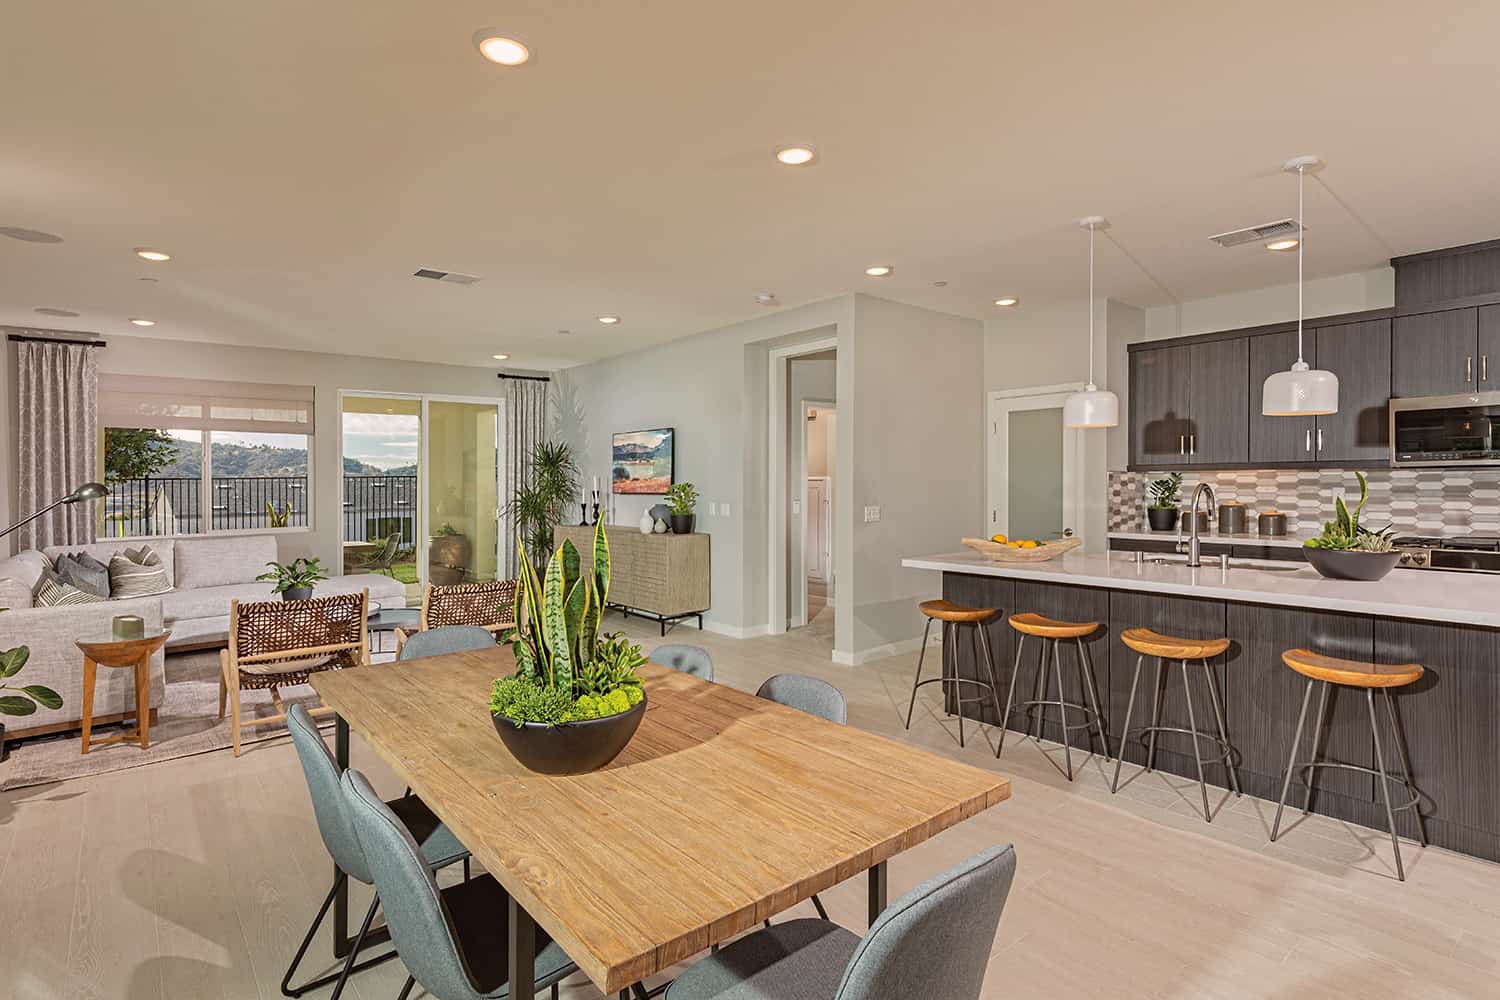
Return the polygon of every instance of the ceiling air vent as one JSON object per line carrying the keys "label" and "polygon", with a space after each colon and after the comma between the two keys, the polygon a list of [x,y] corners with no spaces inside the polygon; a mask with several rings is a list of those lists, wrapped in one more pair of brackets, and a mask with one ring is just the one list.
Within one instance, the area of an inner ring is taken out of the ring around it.
{"label": "ceiling air vent", "polygon": [[1225,248],[1232,247],[1248,243],[1273,239],[1300,232],[1300,228],[1297,220],[1289,218],[1211,236],[1210,240]]}
{"label": "ceiling air vent", "polygon": [[481,280],[479,276],[460,272],[453,272],[428,268],[421,268],[412,273],[418,277],[457,284],[468,285]]}

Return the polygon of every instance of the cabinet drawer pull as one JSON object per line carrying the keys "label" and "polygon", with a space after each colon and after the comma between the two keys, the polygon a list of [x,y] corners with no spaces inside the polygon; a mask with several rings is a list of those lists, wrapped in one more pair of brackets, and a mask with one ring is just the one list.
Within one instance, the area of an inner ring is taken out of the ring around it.
{"label": "cabinet drawer pull", "polygon": [[1487,354],[1483,354],[1481,357],[1480,379],[1484,382],[1488,382],[1487,367]]}
{"label": "cabinet drawer pull", "polygon": [[1467,382],[1473,383],[1473,356],[1471,355],[1466,357],[1466,374],[1465,378]]}
{"label": "cabinet drawer pull", "polygon": [[1306,432],[1305,437],[1305,451],[1310,453],[1312,450],[1312,431],[1309,427]]}
{"label": "cabinet drawer pull", "polygon": [[1186,455],[1186,435],[1179,435],[1179,455]]}
{"label": "cabinet drawer pull", "polygon": [[1317,431],[1317,448],[1320,454],[1324,447],[1324,433],[1321,427]]}
{"label": "cabinet drawer pull", "polygon": [[1196,434],[1189,434],[1189,455],[1196,455]]}

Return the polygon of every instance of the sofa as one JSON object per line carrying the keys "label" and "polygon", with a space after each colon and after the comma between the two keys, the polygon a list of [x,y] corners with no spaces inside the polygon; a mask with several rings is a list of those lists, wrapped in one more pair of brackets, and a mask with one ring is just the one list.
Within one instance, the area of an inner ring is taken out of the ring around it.
{"label": "sofa", "polygon": [[[164,626],[173,632],[165,651],[223,645],[227,640],[230,603],[276,599],[272,583],[254,579],[278,558],[276,535],[250,534],[118,539],[80,546],[60,546],[24,551],[0,562],[0,613],[0,650],[26,644],[30,649],[30,660],[16,681],[50,686],[62,696],[63,708],[7,719],[11,736],[73,728],[81,723],[82,656],[74,641],[87,636],[109,636],[113,616],[127,614],[141,615],[148,630]],[[160,595],[53,607],[32,605],[44,569],[53,565],[58,554],[83,550],[107,565],[112,553],[146,544],[160,556],[171,590]],[[98,672],[93,713],[95,721],[110,720],[136,711],[131,671],[106,669]],[[369,600],[387,607],[405,606],[404,586],[398,581],[379,574],[351,574],[319,582],[314,591],[319,596],[369,589]],[[158,651],[151,664],[150,706],[153,711],[162,704],[165,692],[164,655]]]}

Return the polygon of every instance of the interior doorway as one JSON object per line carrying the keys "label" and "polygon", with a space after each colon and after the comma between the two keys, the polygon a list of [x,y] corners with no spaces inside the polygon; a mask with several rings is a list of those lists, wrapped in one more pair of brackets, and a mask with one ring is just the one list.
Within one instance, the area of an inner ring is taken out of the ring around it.
{"label": "interior doorway", "polygon": [[818,623],[825,615],[831,624],[835,584],[833,519],[837,445],[837,409],[831,402],[803,400],[802,404],[805,439],[803,451],[805,471],[802,476],[803,489],[800,517],[794,529],[800,528],[802,534],[801,563],[797,584],[803,591],[802,603],[790,618],[804,625]]}
{"label": "interior doorway", "polygon": [[1083,453],[1081,431],[1064,427],[1061,414],[1066,397],[1083,386],[1070,384],[1041,386],[990,393],[988,401],[987,498],[989,534],[1005,534],[1008,538],[1044,541],[1080,531],[1083,509],[1081,463]]}

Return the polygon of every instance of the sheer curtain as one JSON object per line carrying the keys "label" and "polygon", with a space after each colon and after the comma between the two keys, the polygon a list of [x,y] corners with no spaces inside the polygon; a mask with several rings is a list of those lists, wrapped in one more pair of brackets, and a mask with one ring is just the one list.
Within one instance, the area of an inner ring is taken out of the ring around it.
{"label": "sheer curtain", "polygon": [[[35,511],[63,497],[82,484],[98,479],[97,347],[74,343],[17,341],[18,516]],[[97,508],[94,503],[65,504],[17,531],[22,548],[40,548],[50,545],[90,543],[95,540]]]}
{"label": "sheer curtain", "polygon": [[[536,445],[545,439],[547,382],[516,379],[508,379],[504,426],[505,494],[502,499],[502,509],[511,502],[519,488],[531,482],[531,456]],[[509,579],[518,576],[519,560],[516,545],[516,526],[512,515],[505,513],[501,527],[504,561]]]}

